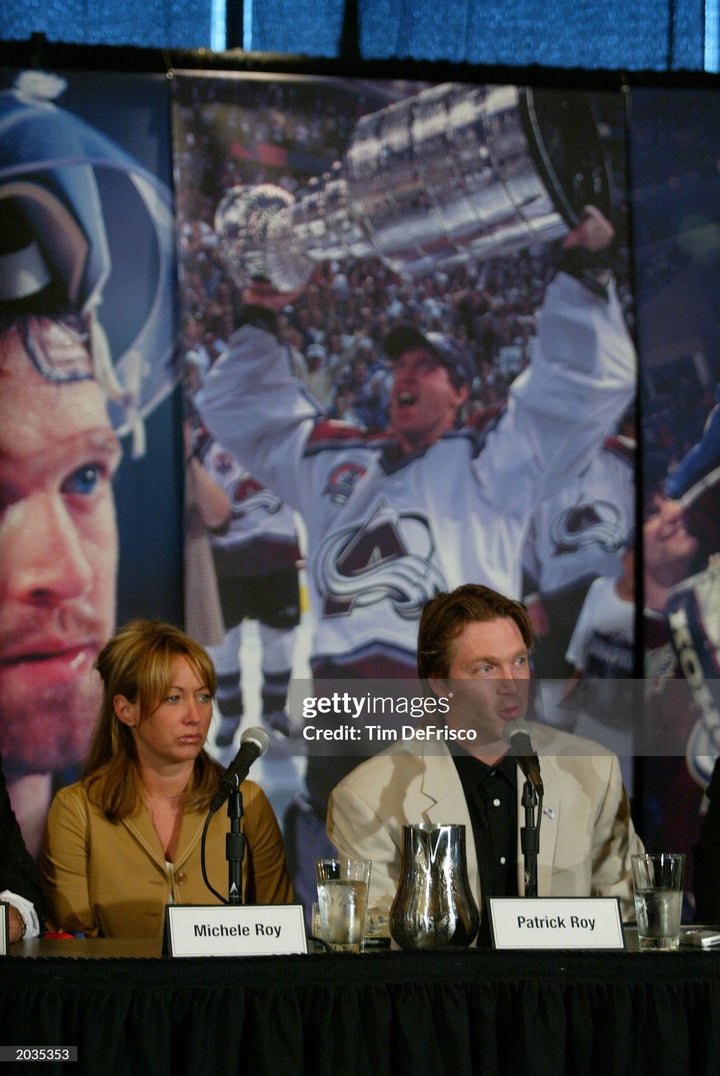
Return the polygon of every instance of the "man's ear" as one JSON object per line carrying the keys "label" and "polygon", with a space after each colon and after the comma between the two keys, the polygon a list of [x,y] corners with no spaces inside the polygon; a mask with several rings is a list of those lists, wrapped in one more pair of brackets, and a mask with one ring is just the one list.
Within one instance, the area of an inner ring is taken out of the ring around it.
{"label": "man's ear", "polygon": [[114,696],[113,701],[113,706],[115,714],[121,722],[129,727],[136,727],[137,723],[137,718],[136,707],[123,695],[119,694]]}

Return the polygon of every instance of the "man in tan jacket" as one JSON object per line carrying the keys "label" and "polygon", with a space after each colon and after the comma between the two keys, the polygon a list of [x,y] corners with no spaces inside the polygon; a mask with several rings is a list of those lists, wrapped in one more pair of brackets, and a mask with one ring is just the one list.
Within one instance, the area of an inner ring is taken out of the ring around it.
{"label": "man in tan jacket", "polygon": [[[524,605],[483,586],[468,584],[433,599],[424,608],[419,634],[418,669],[421,678],[447,711],[444,725],[419,729],[412,739],[391,744],[385,751],[357,767],[332,791],[327,820],[328,836],[341,854],[372,859],[370,905],[388,911],[400,880],[402,826],[426,821],[465,825],[469,881],[479,908],[487,896],[525,893],[524,863],[519,838],[523,781],[517,779],[517,764],[502,736],[505,726],[525,716],[530,692],[531,625]],[[541,770],[544,795],[538,821],[537,891],[539,896],[612,896],[620,898],[624,919],[632,917],[631,855],[644,850],[633,826],[617,757],[600,745],[534,722],[530,727]]]}

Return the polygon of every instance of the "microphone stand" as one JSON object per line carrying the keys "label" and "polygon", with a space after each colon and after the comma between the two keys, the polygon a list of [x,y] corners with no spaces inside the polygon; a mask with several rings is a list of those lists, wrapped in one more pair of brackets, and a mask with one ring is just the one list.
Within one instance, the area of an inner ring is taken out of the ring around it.
{"label": "microphone stand", "polygon": [[241,830],[240,825],[243,814],[243,805],[242,794],[238,784],[230,794],[227,803],[227,813],[230,820],[230,831],[226,835],[226,857],[228,864],[229,888],[228,903],[232,905],[242,904],[242,865],[245,849],[245,837]]}
{"label": "microphone stand", "polygon": [[525,897],[537,897],[537,857],[539,849],[539,826],[536,820],[536,808],[538,804],[538,796],[532,782],[526,778],[524,784],[521,803],[525,810],[525,825],[520,828],[521,845],[524,861]]}

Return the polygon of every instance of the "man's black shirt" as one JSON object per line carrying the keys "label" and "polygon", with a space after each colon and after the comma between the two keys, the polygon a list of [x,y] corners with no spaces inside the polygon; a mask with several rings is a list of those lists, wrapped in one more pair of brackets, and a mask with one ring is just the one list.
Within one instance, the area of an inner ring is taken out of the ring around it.
{"label": "man's black shirt", "polygon": [[[475,845],[483,904],[489,896],[518,896],[517,861],[517,765],[514,758],[506,756],[495,765],[490,766],[459,748],[453,748],[452,755],[464,792],[472,825],[472,837]],[[487,907],[482,907],[478,945],[490,945],[490,934]]]}

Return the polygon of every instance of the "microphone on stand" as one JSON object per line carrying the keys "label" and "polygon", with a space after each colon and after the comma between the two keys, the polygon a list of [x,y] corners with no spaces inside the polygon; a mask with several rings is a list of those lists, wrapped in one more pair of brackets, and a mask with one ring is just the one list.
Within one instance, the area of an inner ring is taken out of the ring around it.
{"label": "microphone on stand", "polygon": [[242,734],[240,747],[234,759],[224,774],[219,787],[210,805],[210,814],[218,810],[232,792],[238,788],[242,781],[246,778],[250,768],[254,761],[266,753],[270,746],[270,737],[263,727],[251,727]]}
{"label": "microphone on stand", "polygon": [[540,770],[539,760],[533,746],[530,725],[523,719],[519,718],[507,723],[503,729],[502,738],[509,748],[511,753],[516,759],[526,779],[532,784],[539,796],[543,796],[544,790]]}
{"label": "microphone on stand", "polygon": [[540,817],[536,817],[536,807],[542,800],[544,792],[538,757],[533,746],[530,726],[522,718],[506,723],[501,736],[510,749],[525,777],[525,782],[522,795],[522,804],[525,810],[525,825],[520,827],[520,839],[524,862],[524,891],[526,897],[538,897],[537,860],[539,849],[539,833]]}

